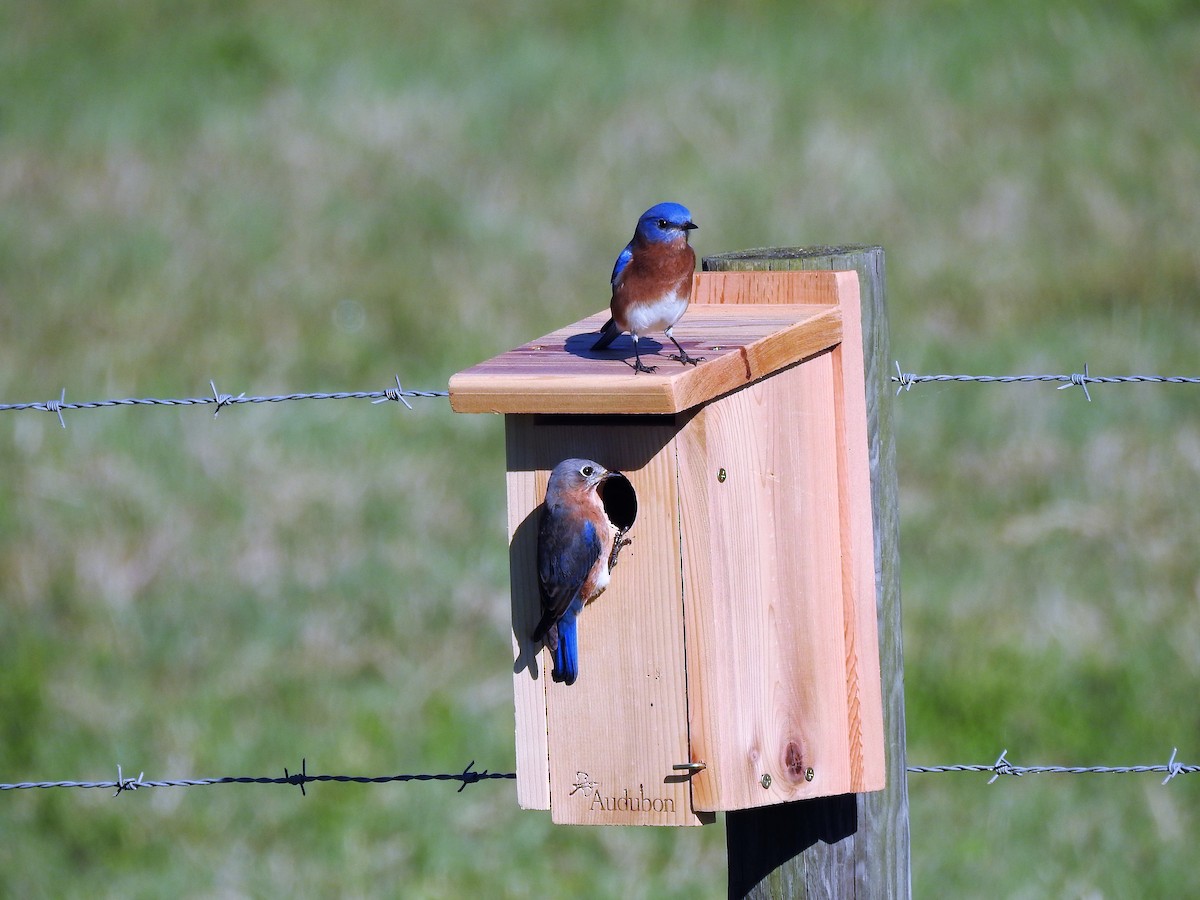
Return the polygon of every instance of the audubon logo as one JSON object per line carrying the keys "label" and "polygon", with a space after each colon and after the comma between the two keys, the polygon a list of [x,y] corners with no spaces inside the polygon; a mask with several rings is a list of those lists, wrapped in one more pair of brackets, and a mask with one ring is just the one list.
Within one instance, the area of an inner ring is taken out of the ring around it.
{"label": "audubon logo", "polygon": [[586,772],[579,771],[569,796],[580,794],[585,798],[590,798],[589,810],[595,812],[612,812],[616,811],[670,814],[675,813],[675,799],[670,797],[650,797],[645,794],[644,785],[639,784],[636,794],[631,792],[629,788],[624,788],[620,795],[605,796],[598,781],[591,780]]}

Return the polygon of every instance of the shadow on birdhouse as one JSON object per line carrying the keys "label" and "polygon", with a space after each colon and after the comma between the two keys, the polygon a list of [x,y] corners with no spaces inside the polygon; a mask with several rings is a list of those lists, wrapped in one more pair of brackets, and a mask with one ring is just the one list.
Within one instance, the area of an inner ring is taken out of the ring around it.
{"label": "shadow on birdhouse", "polygon": [[[687,315],[673,330],[684,347],[707,359],[695,367],[661,365],[655,374],[635,374],[619,359],[586,359],[564,350],[576,335],[598,331],[604,312],[453,376],[449,389],[454,410],[505,413],[519,804],[549,810],[556,823],[686,825],[712,821],[714,812],[883,788],[884,780],[882,711],[875,609],[875,573],[858,282],[855,272],[700,273]],[[568,456],[594,459],[622,476],[607,480],[601,498],[611,522],[630,531],[607,590],[582,614],[579,632],[580,675],[572,686],[551,681],[549,656],[530,640],[540,612],[535,559],[538,514],[552,467]]]}

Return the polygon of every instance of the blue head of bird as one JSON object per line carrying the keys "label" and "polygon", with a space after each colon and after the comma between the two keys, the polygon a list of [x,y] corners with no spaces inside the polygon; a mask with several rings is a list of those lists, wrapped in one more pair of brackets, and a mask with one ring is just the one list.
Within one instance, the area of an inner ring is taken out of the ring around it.
{"label": "blue head of bird", "polygon": [[636,234],[644,240],[663,243],[675,241],[681,237],[686,241],[688,232],[698,227],[692,220],[690,211],[683,205],[671,202],[664,202],[656,205],[645,211],[639,219]]}

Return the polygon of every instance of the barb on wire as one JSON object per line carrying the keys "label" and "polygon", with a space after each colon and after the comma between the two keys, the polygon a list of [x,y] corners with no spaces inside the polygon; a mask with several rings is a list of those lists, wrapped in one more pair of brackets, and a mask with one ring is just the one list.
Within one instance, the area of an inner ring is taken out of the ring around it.
{"label": "barb on wire", "polygon": [[1069,383],[1061,385],[1056,389],[1060,391],[1072,387],[1077,386],[1081,387],[1088,402],[1092,401],[1086,384],[1090,379],[1089,365],[1085,362],[1083,374],[1075,373],[1070,376],[1071,379]]}
{"label": "barb on wire", "polygon": [[214,419],[218,416],[222,407],[237,402],[243,401],[245,397],[245,392],[243,392],[236,398],[228,394],[220,394],[216,388],[215,384],[215,380],[210,380],[210,385],[212,389],[214,401],[216,405],[214,412]]}
{"label": "barb on wire", "polygon": [[224,408],[240,404],[274,403],[303,400],[334,400],[367,399],[375,403],[393,401],[403,403],[409,410],[413,408],[408,398],[445,398],[449,396],[448,391],[431,391],[404,389],[397,374],[395,386],[376,391],[302,393],[262,396],[248,396],[245,392],[235,395],[219,392],[215,385],[215,380],[210,380],[211,396],[184,398],[127,398],[69,403],[65,401],[65,387],[58,400],[5,404],[0,404],[0,411],[36,410],[55,413],[62,427],[66,428],[63,410],[95,409],[131,406],[174,406],[215,405],[214,418]]}
{"label": "barb on wire", "polygon": [[384,396],[377,399],[372,400],[372,405],[390,401],[398,401],[403,403],[405,407],[410,410],[413,408],[406,398],[398,374],[395,376],[396,386],[394,390],[389,388],[384,391]]}
{"label": "barb on wire", "polygon": [[487,780],[514,780],[517,773],[495,773],[485,770],[476,772],[474,759],[459,773],[419,774],[403,774],[379,776],[309,775],[306,769],[306,759],[302,759],[300,772],[291,772],[285,767],[283,777],[227,777],[147,781],[142,772],[136,779],[124,777],[119,764],[116,781],[101,781],[93,782],[71,781],[0,783],[0,791],[32,789],[69,788],[92,789],[116,789],[115,797],[124,792],[147,788],[211,786],[222,784],[274,784],[299,786],[304,796],[306,784],[317,782],[373,784],[418,781],[459,781],[458,793],[468,785]]}
{"label": "barb on wire", "polygon": [[65,421],[62,414],[62,409],[65,404],[65,386],[61,392],[60,399],[56,401],[54,400],[47,401],[44,405],[46,410],[55,412],[62,428],[66,429]]}
{"label": "barb on wire", "polygon": [[1162,782],[1164,785],[1178,775],[1200,772],[1200,765],[1184,765],[1177,761],[1177,747],[1166,764],[1119,766],[1017,766],[1007,760],[1007,748],[1002,752],[994,763],[932,766],[907,766],[907,772],[911,774],[961,772],[993,773],[987,784],[993,784],[1001,775],[1018,777],[1035,774],[1124,774],[1167,773]]}
{"label": "barb on wire", "polygon": [[288,784],[299,785],[302,796],[306,796],[305,784],[308,779],[306,768],[306,758],[302,758],[301,772],[295,775],[290,774],[286,766],[284,769],[284,779]]}
{"label": "barb on wire", "polygon": [[1083,372],[1071,374],[1038,374],[996,376],[992,375],[941,374],[925,375],[904,372],[896,360],[896,375],[891,376],[891,381],[897,385],[897,395],[902,391],[910,391],[914,385],[931,382],[998,383],[1005,384],[1014,383],[1061,382],[1059,390],[1075,387],[1082,387],[1086,400],[1091,401],[1088,384],[1125,384],[1129,383],[1182,384],[1200,384],[1200,377],[1143,375],[1107,376],[1090,376],[1089,366],[1085,363]]}
{"label": "barb on wire", "polygon": [[139,773],[138,779],[127,779],[123,777],[121,765],[117,764],[118,774],[116,785],[116,790],[112,797],[116,798],[122,791],[133,791],[142,786],[143,782],[144,772]]}

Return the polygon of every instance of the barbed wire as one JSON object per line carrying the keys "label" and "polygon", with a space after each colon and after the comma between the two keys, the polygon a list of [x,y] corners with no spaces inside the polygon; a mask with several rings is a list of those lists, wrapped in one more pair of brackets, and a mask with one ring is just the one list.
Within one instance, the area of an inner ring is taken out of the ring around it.
{"label": "barbed wire", "polygon": [[35,410],[56,413],[62,427],[66,427],[62,411],[89,409],[99,409],[132,406],[172,406],[215,405],[214,418],[225,407],[242,404],[276,403],[303,400],[335,400],[366,399],[376,403],[391,401],[399,402],[411,410],[408,398],[445,398],[449,396],[448,391],[431,391],[403,389],[399,377],[396,375],[396,387],[376,391],[298,393],[264,396],[247,396],[245,392],[235,395],[219,392],[211,380],[212,396],[184,398],[127,398],[80,402],[66,402],[64,387],[58,400],[5,404],[0,404],[0,412],[7,411]]}
{"label": "barbed wire", "polygon": [[[381,776],[311,775],[307,773],[306,759],[302,759],[301,771],[293,773],[286,768],[282,777],[260,776],[256,777],[234,776],[195,779],[145,780],[143,771],[136,778],[124,777],[122,768],[118,763],[116,780],[98,781],[57,781],[0,783],[0,791],[63,788],[88,789],[115,789],[113,796],[143,788],[192,787],[228,784],[264,784],[298,786],[306,796],[305,785],[317,782],[370,784],[419,781],[458,781],[460,794],[467,785],[487,780],[515,780],[518,776],[512,772],[474,771],[474,759],[460,773],[418,774],[402,774]],[[1060,765],[1020,766],[1009,762],[1006,748],[992,764],[962,764],[927,766],[910,765],[906,768],[907,774],[950,773],[991,773],[990,785],[1003,775],[1017,777],[1040,774],[1132,774],[1165,773],[1162,784],[1166,784],[1178,775],[1200,773],[1200,765],[1184,764],[1177,760],[1178,749],[1174,748],[1167,763],[1118,766],[1064,766]]]}
{"label": "barbed wire", "polygon": [[[220,392],[211,380],[212,396],[176,398],[117,398],[94,401],[66,402],[66,388],[61,390],[59,399],[5,404],[0,404],[0,412],[32,410],[54,413],[65,429],[64,411],[140,406],[176,406],[215,405],[214,418],[226,407],[242,404],[277,403],[304,400],[337,400],[366,399],[376,403],[391,401],[399,402],[412,409],[408,398],[437,399],[449,397],[449,391],[439,391],[404,389],[397,375],[395,387],[377,391],[310,392],[277,395],[249,396],[244,392],[236,395]],[[1200,384],[1200,377],[1144,375],[1106,376],[1091,376],[1087,363],[1082,373],[1064,374],[987,375],[905,373],[896,360],[896,374],[890,377],[891,382],[897,384],[897,395],[902,391],[910,391],[914,385],[933,382],[984,383],[1020,383],[1059,382],[1059,390],[1075,387],[1081,387],[1086,398],[1090,402],[1089,384],[1110,384],[1141,383]]]}
{"label": "barbed wire", "polygon": [[425,781],[460,781],[459,793],[468,785],[487,780],[511,780],[516,778],[516,773],[492,773],[485,769],[481,772],[474,771],[475,760],[471,761],[461,773],[425,774],[402,774],[383,776],[311,775],[306,772],[306,759],[302,759],[301,771],[294,773],[285,768],[283,777],[230,777],[146,781],[142,772],[137,778],[124,777],[121,766],[117,765],[117,779],[113,781],[65,781],[0,783],[0,791],[61,788],[96,789],[115,789],[114,798],[123,792],[147,788],[210,786],[224,784],[283,784],[301,787],[302,796],[306,794],[305,785],[316,782],[374,784],[394,782]]}
{"label": "barbed wire", "polygon": [[961,772],[991,772],[990,785],[1002,776],[1020,776],[1038,774],[1126,774],[1167,773],[1161,784],[1166,784],[1177,775],[1200,772],[1200,765],[1184,765],[1177,761],[1177,747],[1166,764],[1122,766],[1017,766],[1007,760],[1007,748],[1003,751],[993,764],[944,765],[940,766],[907,766],[907,772],[911,774]]}
{"label": "barbed wire", "polygon": [[910,391],[914,385],[931,382],[1018,383],[1049,382],[1061,382],[1058,391],[1073,387],[1081,387],[1086,399],[1091,402],[1088,384],[1160,383],[1181,384],[1200,384],[1200,377],[1144,375],[1109,376],[1091,376],[1086,362],[1082,373],[1056,375],[1048,374],[1007,375],[1001,376],[983,375],[947,374],[924,375],[903,372],[898,361],[895,362],[897,374],[891,377],[891,382],[898,384],[896,395],[903,391]]}

